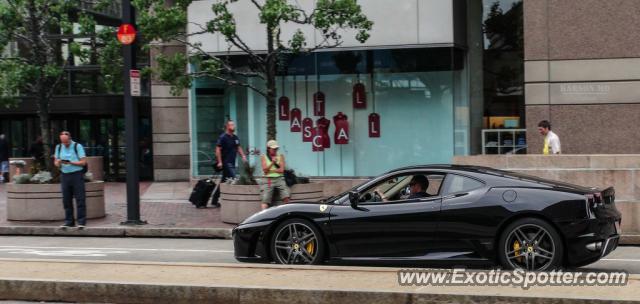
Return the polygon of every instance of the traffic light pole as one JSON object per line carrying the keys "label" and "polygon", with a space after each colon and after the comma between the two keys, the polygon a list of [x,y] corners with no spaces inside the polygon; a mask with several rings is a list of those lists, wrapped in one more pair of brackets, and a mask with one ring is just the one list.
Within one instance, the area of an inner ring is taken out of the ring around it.
{"label": "traffic light pole", "polygon": [[[125,123],[126,153],[126,183],[127,205],[127,220],[121,224],[126,225],[137,225],[146,224],[146,222],[141,220],[140,215],[139,169],[138,154],[138,105],[136,99],[132,96],[131,88],[130,71],[136,68],[136,42],[123,46],[124,65],[123,72]],[[135,12],[130,0],[122,0],[122,23],[135,25]]]}

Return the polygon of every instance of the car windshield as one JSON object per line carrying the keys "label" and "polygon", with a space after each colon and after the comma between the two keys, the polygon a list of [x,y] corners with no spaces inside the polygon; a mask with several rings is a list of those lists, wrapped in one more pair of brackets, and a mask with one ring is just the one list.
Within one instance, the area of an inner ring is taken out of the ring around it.
{"label": "car windshield", "polygon": [[[363,182],[353,187],[348,190],[338,194],[332,196],[322,200],[321,202],[324,203],[329,202],[338,198],[346,195],[350,192],[356,190],[373,179],[374,178],[369,178]],[[333,202],[337,204],[339,202]]]}

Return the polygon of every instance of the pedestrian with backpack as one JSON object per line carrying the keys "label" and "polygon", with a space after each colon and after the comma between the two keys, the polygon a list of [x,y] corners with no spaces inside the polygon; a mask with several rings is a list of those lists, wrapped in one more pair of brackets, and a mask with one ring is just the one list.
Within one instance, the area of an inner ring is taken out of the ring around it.
{"label": "pedestrian with backpack", "polygon": [[74,217],[74,207],[73,200],[75,197],[77,212],[77,227],[83,230],[86,226],[86,199],[84,175],[88,170],[85,151],[82,145],[73,141],[71,135],[68,131],[62,131],[59,136],[61,144],[56,145],[54,162],[55,166],[60,168],[61,174],[61,189],[63,197],[63,205],[65,212],[65,223],[60,227],[64,229],[76,226],[76,221]]}

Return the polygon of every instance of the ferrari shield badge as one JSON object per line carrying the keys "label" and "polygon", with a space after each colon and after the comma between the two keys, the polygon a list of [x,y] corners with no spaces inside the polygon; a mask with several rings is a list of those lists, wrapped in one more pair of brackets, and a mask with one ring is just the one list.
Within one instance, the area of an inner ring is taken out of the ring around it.
{"label": "ferrari shield badge", "polygon": [[328,205],[324,204],[323,204],[319,206],[320,212],[323,212],[327,209]]}

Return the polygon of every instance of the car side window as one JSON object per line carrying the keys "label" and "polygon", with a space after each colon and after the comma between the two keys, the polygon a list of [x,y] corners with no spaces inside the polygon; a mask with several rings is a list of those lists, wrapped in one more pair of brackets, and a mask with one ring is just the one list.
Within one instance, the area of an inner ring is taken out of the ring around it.
{"label": "car side window", "polygon": [[482,187],[485,185],[479,181],[472,178],[467,177],[453,174],[450,174],[447,178],[447,186],[445,190],[445,195],[464,192],[468,192]]}
{"label": "car side window", "polygon": [[360,203],[376,204],[397,202],[415,199],[434,197],[438,196],[444,179],[445,175],[441,173],[421,172],[411,172],[413,173],[395,176],[384,180],[371,186],[361,194]]}

